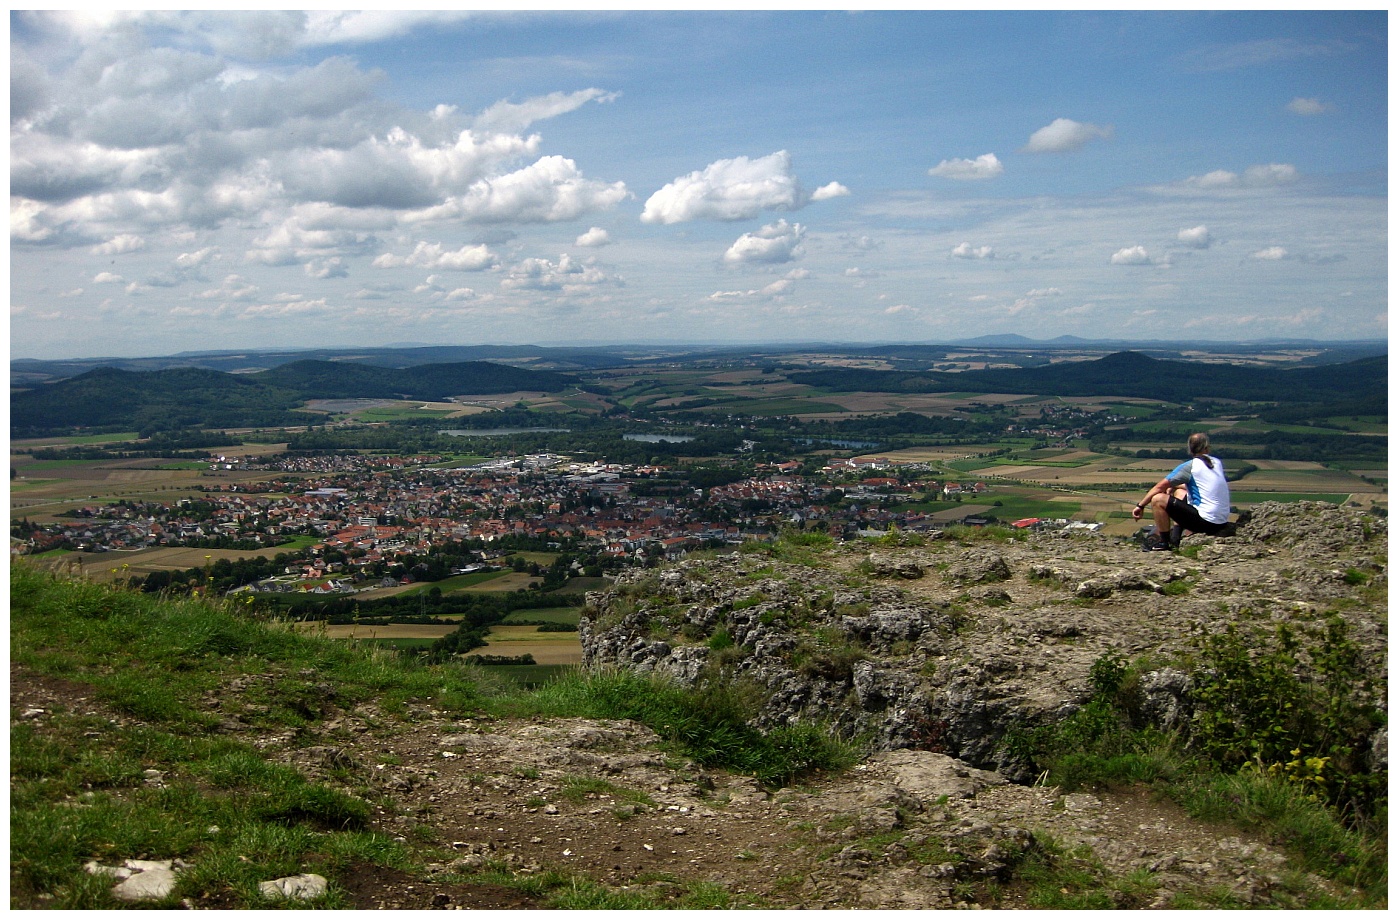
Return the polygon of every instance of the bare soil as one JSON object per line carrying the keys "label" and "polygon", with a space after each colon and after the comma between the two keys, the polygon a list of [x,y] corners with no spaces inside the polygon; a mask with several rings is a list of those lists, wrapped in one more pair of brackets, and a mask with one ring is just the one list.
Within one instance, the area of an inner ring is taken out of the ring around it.
{"label": "bare soil", "polygon": [[[1027,907],[1027,890],[1009,882],[1017,862],[1040,846],[1034,831],[1075,852],[1070,859],[1105,877],[1145,876],[1150,883],[1120,889],[1115,902],[1125,908],[1166,908],[1179,896],[1226,893],[1239,905],[1277,906],[1287,860],[1264,842],[1230,828],[1199,823],[1173,804],[1141,791],[1066,794],[1052,787],[1018,786],[939,754],[906,750],[878,754],[846,773],[811,778],[795,787],[766,791],[752,778],[704,768],[663,750],[654,734],[636,723],[577,720],[482,720],[427,710],[392,719],[370,705],[332,715],[307,734],[266,735],[230,728],[269,756],[329,784],[343,784],[375,801],[373,827],[413,846],[426,846],[427,869],[420,875],[369,865],[330,877],[357,909],[543,909],[551,905],[522,889],[471,876],[503,868],[518,880],[552,870],[581,876],[614,889],[672,899],[708,885],[727,893],[729,906],[771,908],[880,908]],[[11,720],[41,721],[57,711],[100,716],[128,725],[132,721],[95,702],[84,683],[38,676],[11,665]],[[230,904],[199,903],[188,906],[216,909]]]}

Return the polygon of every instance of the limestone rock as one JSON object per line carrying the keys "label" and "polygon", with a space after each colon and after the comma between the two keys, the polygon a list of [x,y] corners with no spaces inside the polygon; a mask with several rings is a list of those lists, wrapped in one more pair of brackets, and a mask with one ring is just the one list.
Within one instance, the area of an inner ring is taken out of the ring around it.
{"label": "limestone rock", "polygon": [[259,883],[259,891],[262,896],[270,900],[311,900],[324,895],[328,887],[327,879],[317,874],[304,873]]}

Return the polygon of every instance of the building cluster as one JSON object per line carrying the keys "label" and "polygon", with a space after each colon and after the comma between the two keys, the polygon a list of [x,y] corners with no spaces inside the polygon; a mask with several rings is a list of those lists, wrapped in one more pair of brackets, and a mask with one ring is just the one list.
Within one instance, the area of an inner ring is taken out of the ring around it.
{"label": "building cluster", "polygon": [[[555,542],[570,538],[601,558],[627,562],[680,555],[695,548],[770,536],[784,528],[818,522],[827,528],[852,534],[877,529],[919,530],[935,526],[931,516],[894,507],[932,489],[941,495],[984,492],[986,485],[918,482],[915,486],[887,473],[888,461],[835,461],[817,476],[802,477],[796,462],[762,468],[751,478],[703,490],[659,467],[601,463],[581,464],[558,455],[540,454],[489,461],[469,468],[433,467],[433,459],[338,456],[280,460],[267,481],[207,487],[200,497],[167,502],[121,502],[76,509],[71,522],[32,526],[26,534],[15,533],[26,552],[62,547],[92,553],[188,545],[237,549],[288,546],[311,550],[300,574],[313,579],[337,571],[381,572],[405,556],[426,557],[445,543],[477,539],[487,544],[512,536]],[[332,568],[317,561],[328,555],[347,561]]]}

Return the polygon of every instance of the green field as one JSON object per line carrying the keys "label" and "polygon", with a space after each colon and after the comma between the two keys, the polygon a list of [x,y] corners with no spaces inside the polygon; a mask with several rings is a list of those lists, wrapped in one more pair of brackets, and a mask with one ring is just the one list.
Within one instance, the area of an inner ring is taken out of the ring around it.
{"label": "green field", "polygon": [[[77,468],[84,467],[93,467],[98,465],[101,461],[85,460],[78,460],[40,460],[24,463],[21,468],[26,475],[29,471],[38,471]],[[208,467],[205,462],[202,467]]]}
{"label": "green field", "polygon": [[524,610],[516,610],[506,616],[502,623],[512,625],[529,622],[559,623],[576,626],[579,622],[582,608],[578,607],[559,607]]}
{"label": "green field", "polygon": [[1229,494],[1234,504],[1255,504],[1265,502],[1284,502],[1315,501],[1336,504],[1342,504],[1349,499],[1349,493],[1314,493],[1292,492],[1255,492],[1233,491]]}
{"label": "green field", "polygon": [[425,582],[414,586],[405,591],[401,592],[400,596],[408,596],[427,593],[436,587],[444,594],[473,587],[513,574],[510,570],[505,571],[481,572],[454,576],[435,582]]}
{"label": "green field", "polygon": [[298,534],[284,541],[268,548],[277,552],[291,552],[305,549],[322,542],[323,538],[313,535]]}
{"label": "green field", "polygon": [[[110,443],[139,440],[140,434],[135,431],[125,432],[57,437],[50,439],[42,439],[41,443],[48,445],[67,445],[72,446]],[[19,449],[23,448],[18,445],[13,445]]]}
{"label": "green field", "polygon": [[452,416],[457,410],[445,409],[398,408],[386,407],[360,410],[353,414],[357,420],[365,422],[377,422],[416,418],[430,418]]}

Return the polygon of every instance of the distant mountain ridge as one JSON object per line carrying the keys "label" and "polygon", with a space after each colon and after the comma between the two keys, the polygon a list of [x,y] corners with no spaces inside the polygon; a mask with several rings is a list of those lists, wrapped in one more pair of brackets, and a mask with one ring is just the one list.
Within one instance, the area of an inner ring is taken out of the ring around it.
{"label": "distant mountain ridge", "polygon": [[305,424],[308,416],[291,411],[311,399],[346,398],[393,398],[437,400],[463,394],[492,394],[526,391],[553,392],[576,384],[570,376],[481,361],[394,368],[326,361],[302,360],[260,373],[238,374],[187,367],[142,372],[103,367],[31,390],[11,393],[11,432],[15,438],[81,427],[101,428],[126,427],[141,431],[196,427],[258,427]]}
{"label": "distant mountain ridge", "polygon": [[1069,362],[1011,370],[979,370],[954,373],[930,371],[885,371],[837,367],[789,374],[790,381],[842,392],[860,391],[925,393],[951,391],[973,391],[1070,396],[1118,396],[1188,402],[1203,398],[1291,402],[1330,398],[1365,399],[1387,394],[1387,356],[1369,357],[1339,365],[1277,369],[1156,359],[1136,352],[1118,352],[1094,361]]}

